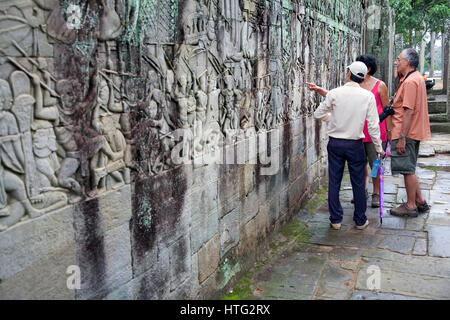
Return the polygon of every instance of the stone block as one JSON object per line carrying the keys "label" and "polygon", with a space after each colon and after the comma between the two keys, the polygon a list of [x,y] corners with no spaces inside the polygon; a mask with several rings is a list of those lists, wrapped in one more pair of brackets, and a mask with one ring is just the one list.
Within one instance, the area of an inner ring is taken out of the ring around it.
{"label": "stone block", "polygon": [[198,262],[199,280],[200,284],[203,282],[218,268],[220,260],[220,235],[218,234],[210,240],[199,250],[198,255]]}
{"label": "stone block", "polygon": [[202,245],[214,237],[214,236],[218,231],[219,223],[218,212],[217,210],[210,212],[205,212],[200,209],[192,213],[192,222],[190,235],[191,239],[191,252],[195,253],[199,250]]}
{"label": "stone block", "polygon": [[218,187],[218,200],[219,206],[223,206],[223,204],[234,198],[239,196],[239,190],[237,187],[239,184],[239,170],[240,166],[236,165],[220,165],[219,170],[221,179],[219,180]]}
{"label": "stone block", "polygon": [[256,219],[252,219],[243,226],[241,227],[240,232],[240,241],[238,247],[238,249],[241,255],[254,254],[254,249],[256,245],[257,234],[256,223]]}
{"label": "stone block", "polygon": [[392,236],[387,236],[378,246],[378,248],[387,249],[394,252],[398,252],[404,254],[410,254],[414,246],[416,239],[413,237],[402,236],[398,236],[390,235]]}
{"label": "stone block", "polygon": [[257,193],[256,192],[252,192],[246,196],[243,199],[239,200],[241,201],[240,212],[240,216],[239,220],[241,226],[245,224],[249,221],[255,217],[259,210],[260,205],[265,201],[267,200],[265,199],[260,199]]}
{"label": "stone block", "polygon": [[77,252],[77,262],[81,271],[81,288],[76,291],[76,299],[95,299],[102,298],[118,287],[130,281],[132,277],[132,271],[131,246],[129,224],[125,224],[118,227],[100,234],[95,235],[91,234],[77,234],[77,240],[76,244]]}
{"label": "stone block", "polygon": [[198,168],[192,169],[192,174],[187,174],[188,180],[188,189],[192,189],[192,187],[197,187],[201,185],[207,185],[212,183],[216,183],[219,179],[219,168],[220,164],[211,164],[206,166],[202,166]]}
{"label": "stone block", "polygon": [[208,212],[213,211],[217,211],[218,207],[218,201],[219,197],[218,192],[218,187],[216,182],[208,184],[200,184],[194,189],[190,190],[191,192],[186,195],[185,205],[188,212],[191,212],[192,216],[197,211]]}
{"label": "stone block", "polygon": [[289,185],[288,189],[289,207],[291,207],[295,205],[307,190],[308,186],[307,176],[308,175],[304,174],[303,175],[299,177],[296,181]]}
{"label": "stone block", "polygon": [[270,223],[272,224],[276,222],[279,219],[280,215],[280,199],[278,195],[274,195],[274,196],[268,199],[267,200],[269,208],[269,213]]}
{"label": "stone block", "polygon": [[240,219],[239,221],[240,213],[239,215],[240,209],[236,208],[221,218],[219,223],[220,237],[220,258],[224,257],[228,251],[230,249],[238,244],[240,239]]}
{"label": "stone block", "polygon": [[256,229],[258,233],[258,238],[265,238],[267,234],[268,234],[271,226],[270,222],[270,218],[268,208],[267,206],[262,206],[259,211],[255,218],[256,219],[255,224],[256,222]]}
{"label": "stone block", "polygon": [[450,257],[450,226],[429,225],[425,227],[428,232],[429,238],[428,249],[429,256],[442,257],[446,258]]}
{"label": "stone block", "polygon": [[170,290],[173,291],[183,283],[189,276],[191,272],[191,260],[190,243],[190,239],[188,236],[184,236],[175,242],[169,249],[170,278]]}
{"label": "stone block", "polygon": [[254,188],[254,165],[249,164],[245,164],[245,165],[239,167],[239,197],[242,198],[249,194]]}
{"label": "stone block", "polygon": [[421,255],[423,256],[427,254],[427,240],[425,239],[416,239],[416,240],[413,251],[413,255]]}
{"label": "stone block", "polygon": [[168,250],[162,250],[157,260],[156,259],[150,269],[146,270],[146,272],[133,278],[133,279],[104,297],[104,299],[112,300],[117,299],[142,300],[153,300],[164,299],[168,297],[170,292],[170,275],[169,252]]}
{"label": "stone block", "polygon": [[283,188],[285,189],[281,189],[279,195],[279,207],[280,213],[287,213],[290,207],[289,194],[289,189],[287,188]]}
{"label": "stone block", "polygon": [[[9,229],[0,233],[0,279],[4,281],[18,273],[30,267],[39,260],[46,259],[70,246],[74,246],[75,239],[73,213],[73,207],[71,206],[53,212],[34,219],[21,222]],[[49,267],[48,273],[53,269]]]}
{"label": "stone block", "polygon": [[131,201],[131,188],[129,184],[117,190],[110,192],[108,192],[98,198],[99,200],[99,208],[103,214],[104,226],[104,230],[107,231],[126,223],[129,223],[131,216],[131,210],[132,206]]}
{"label": "stone block", "polygon": [[[0,300],[8,300],[12,299],[16,300],[70,300],[75,299],[75,290],[67,288],[67,281],[70,274],[66,274],[68,266],[77,265],[77,261],[75,244],[71,243],[69,246],[63,247],[51,253],[44,255],[39,259],[35,259],[23,269],[5,278],[1,277],[0,288]],[[2,260],[2,265],[14,263],[14,259]]]}

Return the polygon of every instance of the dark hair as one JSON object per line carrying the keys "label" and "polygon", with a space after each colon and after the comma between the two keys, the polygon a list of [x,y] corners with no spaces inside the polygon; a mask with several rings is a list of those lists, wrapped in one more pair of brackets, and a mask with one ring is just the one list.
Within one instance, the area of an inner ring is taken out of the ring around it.
{"label": "dark hair", "polygon": [[377,69],[377,64],[376,59],[373,55],[367,54],[363,55],[361,55],[356,58],[356,61],[358,61],[362,62],[366,65],[369,70],[370,67],[368,74],[372,76],[373,75],[375,74],[378,68]]}
{"label": "dark hair", "polygon": [[404,49],[404,53],[403,58],[409,61],[410,66],[415,69],[418,67],[419,63],[419,56],[415,49],[409,48],[406,49]]}
{"label": "dark hair", "polygon": [[359,84],[360,83],[361,83],[365,80],[360,78],[359,78],[351,73],[351,70],[350,73],[350,80],[351,80]]}

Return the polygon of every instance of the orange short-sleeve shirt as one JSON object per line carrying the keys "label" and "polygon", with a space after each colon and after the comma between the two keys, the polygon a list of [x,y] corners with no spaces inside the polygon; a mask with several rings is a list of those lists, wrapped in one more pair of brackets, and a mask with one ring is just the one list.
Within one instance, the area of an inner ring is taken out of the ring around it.
{"label": "orange short-sleeve shirt", "polygon": [[430,138],[431,134],[428,111],[427,95],[425,82],[419,71],[412,73],[405,81],[405,77],[401,79],[399,86],[394,99],[393,108],[395,113],[392,117],[392,130],[391,139],[399,139],[402,128],[403,116],[405,112],[404,107],[410,109],[414,110],[412,118],[411,125],[406,137],[416,140],[422,141]]}

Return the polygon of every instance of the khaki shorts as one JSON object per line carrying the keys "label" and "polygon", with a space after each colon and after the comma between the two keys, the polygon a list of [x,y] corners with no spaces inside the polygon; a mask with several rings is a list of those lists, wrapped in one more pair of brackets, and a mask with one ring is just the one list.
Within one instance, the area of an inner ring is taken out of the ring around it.
{"label": "khaki shorts", "polygon": [[[377,157],[377,152],[375,146],[373,142],[364,142],[364,145],[366,157],[366,164],[369,163],[370,167],[371,169],[373,165],[373,163]],[[383,151],[384,150],[386,150],[386,142],[382,142]]]}
{"label": "khaki shorts", "polygon": [[418,156],[419,151],[420,141],[406,138],[406,142],[405,153],[398,155],[396,148],[398,141],[398,139],[391,141],[391,169],[392,175],[401,174],[415,174],[416,167]]}

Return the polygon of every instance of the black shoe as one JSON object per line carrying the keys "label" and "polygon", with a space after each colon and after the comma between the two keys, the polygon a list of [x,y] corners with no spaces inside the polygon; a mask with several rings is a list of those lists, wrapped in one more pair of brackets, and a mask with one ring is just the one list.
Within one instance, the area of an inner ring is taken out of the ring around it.
{"label": "black shoe", "polygon": [[428,205],[426,201],[422,202],[424,203],[420,203],[416,202],[416,205],[419,213],[425,213],[429,211],[430,210],[430,206]]}

